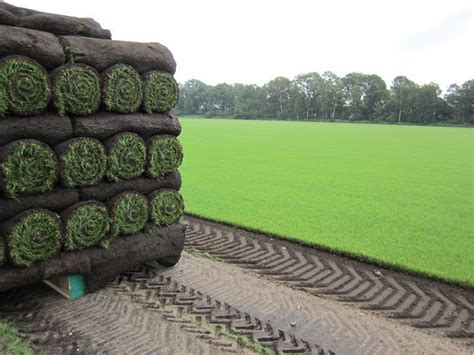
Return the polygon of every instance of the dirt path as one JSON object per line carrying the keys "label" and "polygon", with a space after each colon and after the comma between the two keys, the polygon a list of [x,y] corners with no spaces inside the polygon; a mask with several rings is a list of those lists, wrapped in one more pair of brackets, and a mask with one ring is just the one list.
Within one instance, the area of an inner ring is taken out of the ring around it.
{"label": "dirt path", "polygon": [[[336,353],[433,353],[454,354],[472,352],[473,303],[472,292],[380,269],[376,275],[372,266],[312,250],[190,217],[186,251],[180,261],[174,268],[163,268],[153,264],[145,265],[122,275],[105,289],[70,303],[45,286],[28,287],[0,294],[0,316],[16,324],[25,338],[45,354],[82,353],[173,354],[258,353],[279,352],[327,354]],[[412,318],[389,318],[401,309]],[[364,299],[349,303],[351,297]]]}

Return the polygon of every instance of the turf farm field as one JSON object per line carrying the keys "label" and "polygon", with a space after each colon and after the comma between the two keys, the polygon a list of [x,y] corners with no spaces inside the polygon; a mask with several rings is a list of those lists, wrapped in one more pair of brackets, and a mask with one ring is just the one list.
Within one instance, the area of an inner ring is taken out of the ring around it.
{"label": "turf farm field", "polygon": [[433,127],[301,122],[227,120],[216,119],[182,118],[183,132],[181,138],[186,156],[181,170],[183,177],[183,193],[189,213],[286,237],[379,262],[463,284],[474,286],[474,156],[473,145],[474,129],[468,128]]}

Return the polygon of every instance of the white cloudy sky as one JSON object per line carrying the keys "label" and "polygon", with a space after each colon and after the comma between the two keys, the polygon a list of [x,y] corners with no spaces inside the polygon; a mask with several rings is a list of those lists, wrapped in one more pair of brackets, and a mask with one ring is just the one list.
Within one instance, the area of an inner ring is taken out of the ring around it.
{"label": "white cloudy sky", "polygon": [[444,91],[451,82],[461,83],[474,77],[474,0],[406,0],[378,1],[360,0],[356,1],[252,0],[157,0],[111,1],[89,0],[6,0],[12,4],[44,11],[77,16],[93,17],[112,32],[114,39],[140,41],[159,41],[170,48],[178,63],[177,79],[182,82],[191,78],[197,78],[211,84],[222,82],[264,83],[277,76],[292,77],[300,73],[331,70],[341,76],[353,71],[380,74],[389,86],[394,76],[402,74],[419,83],[438,82]]}

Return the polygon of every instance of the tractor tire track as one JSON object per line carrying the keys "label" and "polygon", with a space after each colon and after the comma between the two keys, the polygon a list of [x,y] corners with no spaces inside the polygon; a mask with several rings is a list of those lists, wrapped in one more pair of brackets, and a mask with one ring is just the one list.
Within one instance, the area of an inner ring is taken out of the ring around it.
{"label": "tractor tire track", "polygon": [[198,218],[187,216],[188,227],[186,233],[185,249],[189,251],[199,250],[223,261],[252,271],[295,288],[342,302],[356,304],[359,308],[372,311],[405,324],[434,333],[449,337],[470,345],[474,344],[474,292],[469,290],[386,269],[311,248],[230,227]]}

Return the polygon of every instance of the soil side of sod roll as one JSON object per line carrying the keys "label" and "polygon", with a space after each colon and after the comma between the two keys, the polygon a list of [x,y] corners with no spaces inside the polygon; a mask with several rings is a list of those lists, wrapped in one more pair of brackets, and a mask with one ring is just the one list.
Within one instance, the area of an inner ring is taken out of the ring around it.
{"label": "soil side of sod roll", "polygon": [[103,178],[105,174],[107,159],[104,146],[97,140],[92,138],[82,137],[84,138],[73,138],[56,146],[54,150],[58,157],[60,170],[61,181],[64,186],[73,188],[98,184]]}
{"label": "soil side of sod roll", "polygon": [[102,288],[122,272],[129,270],[146,262],[158,260],[179,260],[184,244],[184,225],[174,224],[168,227],[158,228],[145,228],[144,232],[130,236],[126,236],[116,239],[109,249],[94,247],[79,251],[71,252],[63,252],[47,260],[36,263],[28,268],[21,268],[5,265],[0,268],[0,292],[24,285],[38,283],[45,279],[49,279],[57,275],[77,273],[85,274],[88,291],[93,292]]}
{"label": "soil side of sod roll", "polygon": [[143,110],[148,113],[156,112],[161,113],[166,113],[176,106],[179,98],[179,88],[178,84],[172,75],[168,73],[160,71],[152,71],[144,74],[143,77],[143,91],[144,95],[143,106]]}
{"label": "soil side of sod roll", "polygon": [[65,63],[65,55],[62,47],[57,37],[50,33],[34,30],[16,27],[0,25],[0,57],[12,55],[21,55],[29,57],[35,60],[47,70],[51,70],[60,66]]}
{"label": "soil side of sod roll", "polygon": [[177,116],[173,114],[164,115],[162,114],[149,114],[139,113],[123,114],[100,112],[92,116],[84,117],[76,117],[72,118],[74,132],[76,136],[92,137],[100,140],[104,140],[124,131],[138,133],[143,139],[160,134],[167,134],[175,136],[179,135],[181,131],[181,126]]}
{"label": "soil side of sod roll", "polygon": [[6,244],[3,238],[1,236],[0,238],[0,266],[1,266],[5,263],[6,259],[6,253],[5,248],[6,250],[5,244]]}
{"label": "soil side of sod roll", "polygon": [[146,174],[150,177],[157,178],[178,169],[182,162],[183,156],[182,146],[176,137],[168,135],[160,135],[149,138],[147,141],[147,167]]}
{"label": "soil side of sod roll", "polygon": [[56,35],[78,35],[97,38],[111,39],[111,34],[109,30],[104,29],[94,20],[90,18],[81,18],[62,15],[54,14],[18,7],[2,2],[0,5],[0,24],[27,28],[39,30],[52,33]]}
{"label": "soil side of sod roll", "polygon": [[101,79],[99,73],[92,67],[82,64],[73,63],[64,65],[58,68],[51,73],[52,81],[52,86],[53,104],[60,115],[64,115],[68,113],[75,115],[90,115],[94,113],[99,109],[101,102]]}
{"label": "soil side of sod roll", "polygon": [[19,195],[26,195],[45,192],[51,190],[54,186],[58,178],[58,161],[54,153],[49,146],[39,141],[31,139],[24,139],[11,142],[0,149],[0,189],[3,193],[5,197],[13,198]]}
{"label": "soil side of sod roll", "polygon": [[107,203],[112,224],[111,234],[112,238],[123,235],[127,235],[137,233],[142,230],[148,220],[149,213],[148,208],[148,201],[144,195],[134,191],[125,191],[116,196],[111,198]]}
{"label": "soil side of sod roll", "polygon": [[176,191],[168,189],[161,189],[151,193],[147,196],[149,201],[150,207],[149,206],[151,221],[157,226],[162,226],[171,224],[179,221],[184,212],[184,201],[180,193]]}
{"label": "soil side of sod roll", "polygon": [[132,113],[138,111],[143,101],[143,84],[139,73],[131,66],[124,64],[116,64],[101,73],[102,81],[102,91],[103,105],[106,111],[125,113]]}
{"label": "soil side of sod roll", "polygon": [[74,137],[71,120],[67,117],[62,117],[54,113],[46,113],[43,115],[31,117],[7,116],[0,118],[0,145],[4,145],[16,140],[28,138],[38,140],[49,145],[54,145]]}
{"label": "soil side of sod roll", "polygon": [[6,112],[24,116],[38,114],[44,111],[48,105],[51,97],[51,84],[47,73],[43,67],[37,62],[29,57],[17,55],[12,55],[0,59],[0,94],[4,102],[2,104],[2,111],[0,115]]}
{"label": "soil side of sod roll", "polygon": [[8,260],[13,264],[17,266],[28,267],[38,261],[44,260],[54,255],[60,250],[62,238],[61,231],[61,225],[58,214],[45,209],[31,209],[17,215],[0,225],[0,237],[3,237],[7,243]]}
{"label": "soil side of sod roll", "polygon": [[78,202],[79,202],[79,192],[75,189],[69,189],[57,187],[54,190],[33,196],[28,196],[18,197],[15,199],[10,199],[0,198],[0,222],[10,218],[26,210],[36,208],[43,208],[58,212]]}
{"label": "soil side of sod roll", "polygon": [[167,47],[159,43],[154,42],[146,43],[98,39],[85,37],[71,36],[60,36],[61,42],[64,48],[69,61],[73,61],[77,63],[83,63],[94,67],[97,71],[102,72],[113,65],[122,63],[132,66],[141,74],[154,70],[162,70],[174,74],[176,70],[176,63],[171,53]]}
{"label": "soil side of sod roll", "polygon": [[64,249],[68,251],[73,251],[88,248],[97,245],[106,238],[110,228],[110,221],[107,208],[103,203],[91,200],[81,202],[69,207],[61,213],[61,217],[63,229],[64,245]]}
{"label": "soil side of sod roll", "polygon": [[107,166],[106,175],[109,181],[114,182],[131,179],[140,176],[145,171],[146,157],[146,146],[144,141],[137,133],[125,132],[112,137],[103,143],[107,152]]}
{"label": "soil side of sod roll", "polygon": [[156,190],[166,188],[175,190],[179,190],[181,187],[181,175],[176,171],[165,175],[156,179],[140,177],[115,183],[107,182],[102,182],[94,186],[84,187],[79,190],[81,200],[88,200],[92,199],[100,201],[104,201],[123,192],[132,190],[145,195]]}

